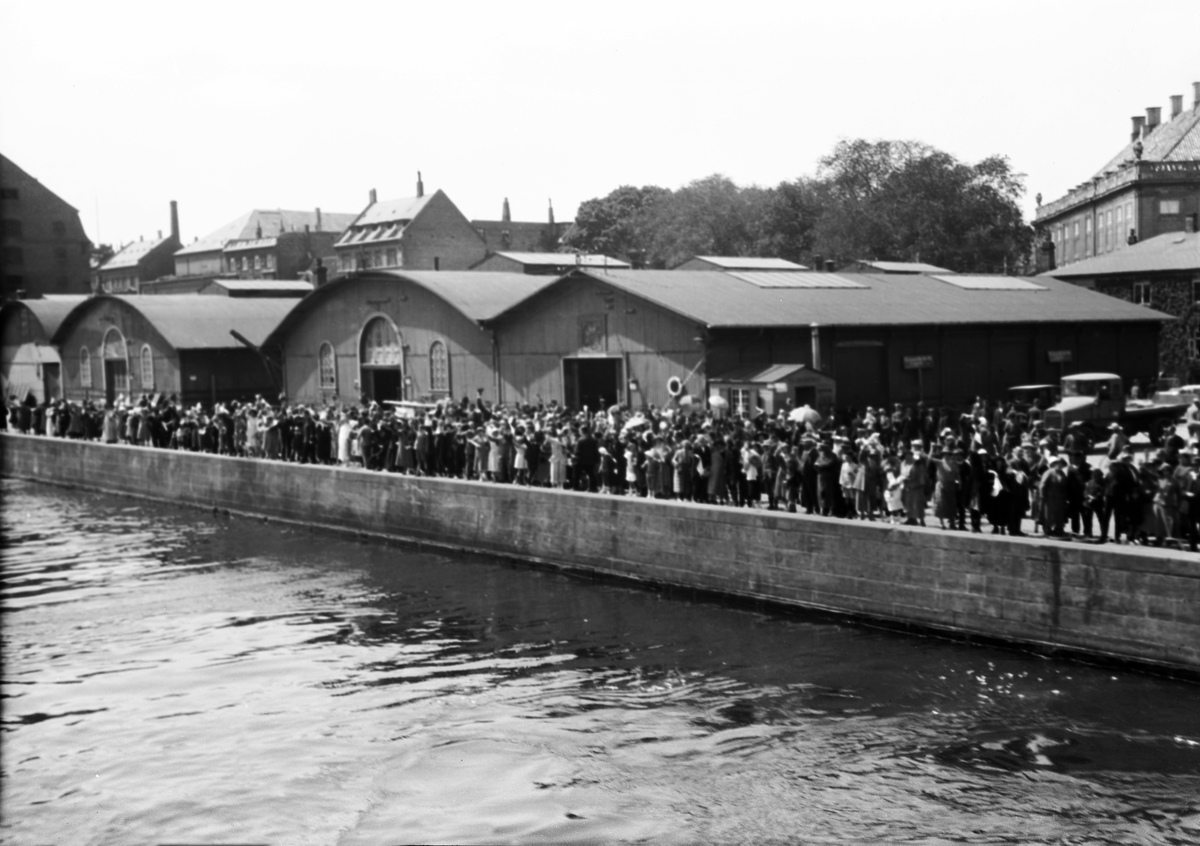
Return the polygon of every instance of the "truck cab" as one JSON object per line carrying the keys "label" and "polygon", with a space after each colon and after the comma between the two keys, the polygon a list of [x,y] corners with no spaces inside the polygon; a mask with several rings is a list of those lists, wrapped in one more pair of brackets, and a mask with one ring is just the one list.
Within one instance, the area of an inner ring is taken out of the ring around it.
{"label": "truck cab", "polygon": [[1092,429],[1099,430],[1111,423],[1118,421],[1125,411],[1125,394],[1121,377],[1111,373],[1083,373],[1062,378],[1062,399],[1045,412],[1046,426],[1064,430],[1073,423],[1088,423]]}

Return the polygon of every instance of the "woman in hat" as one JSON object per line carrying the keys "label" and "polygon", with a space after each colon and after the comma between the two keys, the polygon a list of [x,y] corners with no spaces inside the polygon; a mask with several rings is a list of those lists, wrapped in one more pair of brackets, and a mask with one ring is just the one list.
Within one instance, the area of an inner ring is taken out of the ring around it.
{"label": "woman in hat", "polygon": [[1040,522],[1046,535],[1058,537],[1064,535],[1064,527],[1067,517],[1067,482],[1065,468],[1066,463],[1062,456],[1056,456],[1049,461],[1049,466],[1041,476],[1038,487],[1039,492]]}

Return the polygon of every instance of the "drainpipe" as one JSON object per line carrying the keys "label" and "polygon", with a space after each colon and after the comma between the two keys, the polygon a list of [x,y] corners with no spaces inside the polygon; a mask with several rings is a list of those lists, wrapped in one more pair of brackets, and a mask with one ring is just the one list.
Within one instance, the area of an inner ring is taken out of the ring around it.
{"label": "drainpipe", "polygon": [[810,326],[811,330],[811,347],[812,369],[817,372],[821,372],[822,368],[819,332],[819,324],[813,322]]}

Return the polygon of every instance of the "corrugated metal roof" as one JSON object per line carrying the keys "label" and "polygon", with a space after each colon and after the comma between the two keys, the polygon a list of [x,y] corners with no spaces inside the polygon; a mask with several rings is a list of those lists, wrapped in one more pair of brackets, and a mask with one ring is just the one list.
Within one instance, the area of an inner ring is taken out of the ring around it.
{"label": "corrugated metal roof", "polygon": [[32,313],[42,326],[47,338],[51,338],[58,329],[61,324],[75,307],[90,297],[83,295],[56,295],[43,298],[5,301],[0,307],[7,311],[19,307],[25,307]]}
{"label": "corrugated metal roof", "polygon": [[1200,233],[1175,232],[1162,234],[1130,246],[1125,246],[1111,253],[1073,263],[1063,268],[1045,272],[1038,277],[1071,278],[1133,273],[1200,270]]}
{"label": "corrugated metal roof", "polygon": [[594,254],[554,253],[532,252],[499,251],[495,254],[523,264],[551,266],[576,265],[590,267],[603,267],[628,268],[632,266],[627,262],[602,255]]}
{"label": "corrugated metal roof", "polygon": [[739,257],[717,256],[694,256],[696,260],[704,261],[712,264],[723,270],[765,271],[774,270],[791,270],[796,271],[809,269],[804,266],[784,259],[771,257]]}
{"label": "corrugated metal roof", "polygon": [[953,271],[926,263],[916,262],[876,261],[858,260],[856,264],[869,268],[873,268],[886,273],[917,273],[940,274],[952,273]]}
{"label": "corrugated metal roof", "polygon": [[53,340],[57,344],[61,344],[70,326],[84,318],[92,308],[107,301],[119,301],[140,314],[177,350],[240,348],[241,344],[231,336],[230,330],[236,330],[255,345],[260,345],[298,303],[296,299],[256,298],[231,298],[216,296],[199,296],[192,294],[168,294],[151,296],[102,295],[90,298],[76,307],[69,319],[63,322]]}
{"label": "corrugated metal roof", "polygon": [[583,277],[611,285],[709,327],[754,327],[826,325],[852,326],[1054,322],[1159,321],[1173,318],[1147,308],[1052,279],[1037,279],[1046,291],[1012,290],[970,290],[948,285],[928,275],[854,274],[864,288],[762,288],[747,284],[724,272],[703,271],[610,269],[606,272],[575,270],[566,280]]}
{"label": "corrugated metal roof", "polygon": [[130,267],[134,267],[154,248],[170,240],[170,236],[163,238],[133,242],[125,246],[98,269],[105,271]]}
{"label": "corrugated metal roof", "polygon": [[865,287],[863,282],[832,273],[772,271],[774,272],[731,272],[727,275],[763,288],[858,288]]}
{"label": "corrugated metal roof", "polygon": [[201,239],[178,250],[175,255],[184,255],[220,251],[229,241],[255,239],[261,226],[263,237],[273,236],[285,231],[303,231],[306,225],[313,231],[341,233],[352,224],[358,215],[353,213],[321,212],[321,227],[317,229],[317,211],[267,210],[255,209],[242,215]]}
{"label": "corrugated metal roof", "polygon": [[1200,107],[1184,111],[1166,123],[1161,123],[1145,138],[1130,140],[1119,153],[1096,172],[1095,177],[1102,177],[1124,165],[1135,161],[1134,146],[1140,139],[1143,148],[1140,160],[1148,162],[1189,161],[1200,159]]}

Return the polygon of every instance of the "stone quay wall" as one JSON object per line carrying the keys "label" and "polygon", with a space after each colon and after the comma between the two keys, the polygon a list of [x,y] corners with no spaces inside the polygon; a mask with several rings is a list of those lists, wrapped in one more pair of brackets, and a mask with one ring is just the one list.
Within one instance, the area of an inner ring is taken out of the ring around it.
{"label": "stone quay wall", "polygon": [[364,533],[527,560],[579,572],[854,615],[875,620],[1127,660],[1192,674],[1200,673],[1200,558],[1193,554],[983,535],[753,510],[618,497],[192,453],[7,434],[1,435],[2,475],[262,516],[309,526]]}

